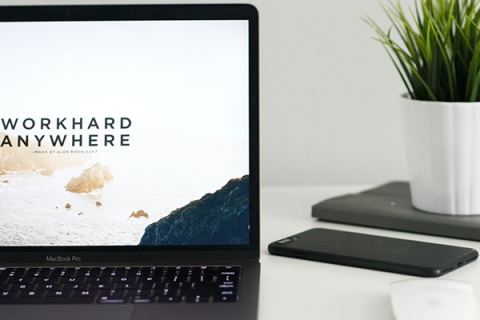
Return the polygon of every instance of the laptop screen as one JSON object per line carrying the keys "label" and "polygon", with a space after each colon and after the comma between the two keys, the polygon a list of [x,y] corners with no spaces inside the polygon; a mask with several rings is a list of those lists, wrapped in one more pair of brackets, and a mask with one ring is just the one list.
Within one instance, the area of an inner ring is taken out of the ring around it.
{"label": "laptop screen", "polygon": [[183,20],[128,19],[117,21],[6,21],[0,23],[0,161],[0,242],[4,247],[131,246],[169,246],[250,245],[251,211],[251,154],[249,46],[249,21],[240,19],[230,20],[215,19]]}

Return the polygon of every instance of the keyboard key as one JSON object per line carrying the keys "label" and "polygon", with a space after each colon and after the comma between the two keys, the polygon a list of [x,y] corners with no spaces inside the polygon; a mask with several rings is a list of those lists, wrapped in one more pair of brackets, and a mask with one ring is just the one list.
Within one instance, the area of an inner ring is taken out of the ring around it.
{"label": "keyboard key", "polygon": [[71,295],[72,291],[68,290],[55,290],[53,291],[47,291],[45,294],[46,297],[60,297],[60,296],[64,297],[68,297]]}
{"label": "keyboard key", "polygon": [[12,291],[2,290],[4,291],[0,291],[0,299],[5,298],[11,298],[16,296],[18,292],[14,291]]}
{"label": "keyboard key", "polygon": [[228,296],[220,295],[215,295],[213,301],[216,302],[236,302],[237,300],[237,296],[235,295],[226,295]]}
{"label": "keyboard key", "polygon": [[99,303],[104,304],[122,304],[127,302],[125,297],[121,296],[100,296],[100,298],[98,300]]}
{"label": "keyboard key", "polygon": [[12,284],[9,289],[12,290],[17,290],[15,291],[24,290],[31,290],[35,289],[35,284]]}
{"label": "keyboard key", "polygon": [[62,288],[65,290],[75,290],[79,291],[82,290],[86,290],[89,286],[89,284],[85,283],[65,283]]}
{"label": "keyboard key", "polygon": [[201,302],[208,302],[210,298],[210,295],[203,294],[205,295],[186,295],[185,297],[185,301],[188,302],[200,303]]}
{"label": "keyboard key", "polygon": [[106,278],[92,277],[86,277],[85,279],[85,283],[105,283],[109,282],[109,278],[104,279]]}
{"label": "keyboard key", "polygon": [[19,278],[15,277],[11,277],[10,281],[7,283],[13,284],[17,284],[30,283],[34,280],[32,278],[28,278],[20,277]]}
{"label": "keyboard key", "polygon": [[98,295],[98,291],[94,290],[79,290],[77,291],[73,291],[73,297],[95,297]]}
{"label": "keyboard key", "polygon": [[60,277],[38,277],[33,279],[32,283],[41,284],[54,284],[59,283]]}
{"label": "keyboard key", "polygon": [[44,292],[42,291],[26,290],[22,290],[21,292],[20,290],[18,296],[21,297],[29,298],[38,297],[42,297],[44,294]]}
{"label": "keyboard key", "polygon": [[88,271],[85,273],[85,277],[99,277],[101,273],[101,269],[99,268],[91,268],[86,270]]}
{"label": "keyboard key", "polygon": [[113,289],[115,284],[109,283],[92,283],[88,285],[88,288],[91,289],[108,290],[109,290]]}
{"label": "keyboard key", "polygon": [[159,296],[157,301],[160,303],[177,303],[181,302],[181,297],[179,296]]}
{"label": "keyboard key", "polygon": [[151,303],[155,302],[155,297],[151,296],[134,296],[131,301],[133,303],[137,303],[142,304],[147,303]]}
{"label": "keyboard key", "polygon": [[37,290],[60,290],[62,288],[62,284],[37,284],[36,287]]}

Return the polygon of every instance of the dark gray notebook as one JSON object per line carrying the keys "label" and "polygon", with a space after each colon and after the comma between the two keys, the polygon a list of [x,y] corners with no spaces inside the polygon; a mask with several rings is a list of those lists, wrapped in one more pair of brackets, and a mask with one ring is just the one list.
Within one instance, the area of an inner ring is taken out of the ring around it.
{"label": "dark gray notebook", "polygon": [[468,216],[456,216],[435,214],[421,211],[413,207],[410,194],[410,187],[408,182],[397,181],[388,183],[384,185],[355,194],[350,194],[328,199],[312,206],[312,216],[320,220],[332,222],[365,226],[409,232],[480,241],[480,215]]}

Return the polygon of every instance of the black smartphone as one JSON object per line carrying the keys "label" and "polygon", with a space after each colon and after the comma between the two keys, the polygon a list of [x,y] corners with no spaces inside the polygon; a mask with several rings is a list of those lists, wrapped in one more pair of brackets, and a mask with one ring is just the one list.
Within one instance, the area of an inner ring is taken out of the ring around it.
{"label": "black smartphone", "polygon": [[268,247],[269,253],[277,255],[364,268],[398,273],[424,277],[438,277],[476,260],[479,252],[471,248],[453,246],[394,238],[320,228],[315,228],[271,243]]}

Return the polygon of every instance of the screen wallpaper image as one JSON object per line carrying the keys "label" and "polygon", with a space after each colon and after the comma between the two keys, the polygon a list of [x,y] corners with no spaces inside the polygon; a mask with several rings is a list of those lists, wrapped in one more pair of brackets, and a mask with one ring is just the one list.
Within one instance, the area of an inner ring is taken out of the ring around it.
{"label": "screen wallpaper image", "polygon": [[0,233],[0,246],[207,245],[249,244],[248,50],[248,23],[244,21],[181,21],[149,22],[69,22],[1,23],[0,28]]}

